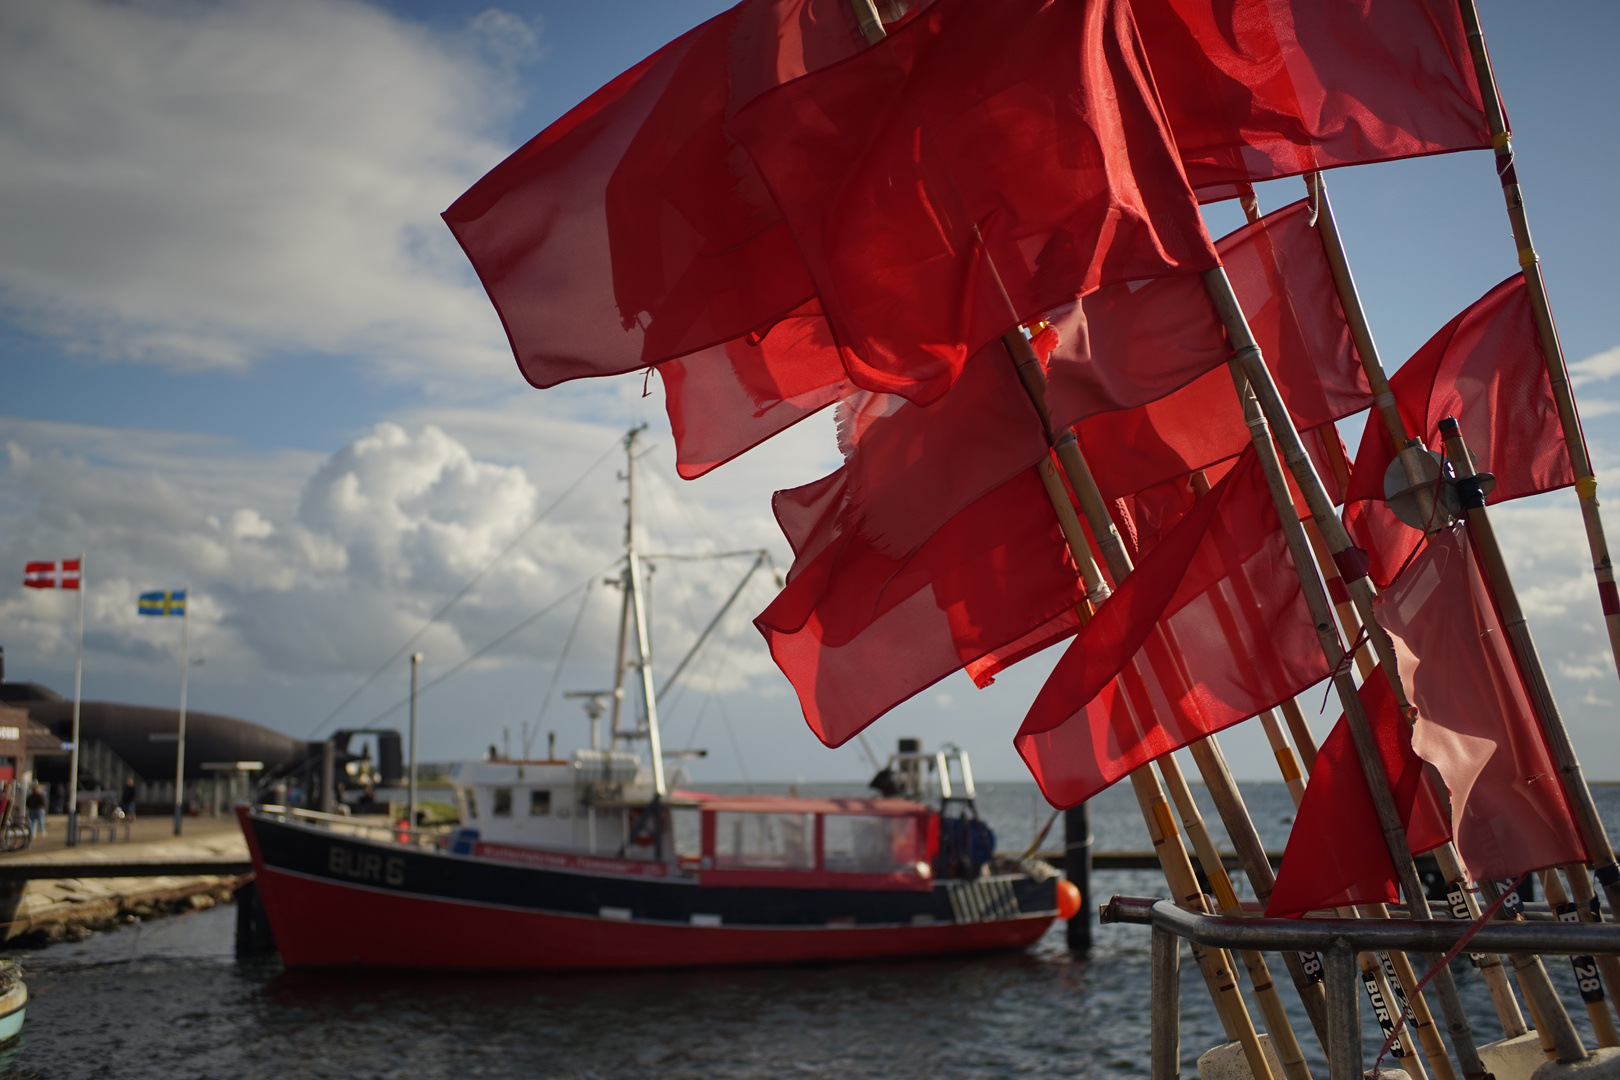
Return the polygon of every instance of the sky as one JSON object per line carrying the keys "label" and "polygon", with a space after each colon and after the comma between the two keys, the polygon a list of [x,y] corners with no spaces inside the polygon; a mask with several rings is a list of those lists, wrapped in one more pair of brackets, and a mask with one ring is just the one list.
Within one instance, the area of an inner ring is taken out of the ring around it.
{"label": "sky", "polygon": [[[19,0],[0,5],[0,565],[0,635],[8,675],[71,691],[75,642],[73,597],[21,588],[25,559],[87,556],[84,697],[170,706],[179,696],[179,625],[135,615],[138,591],[187,586],[193,591],[190,703],[305,737],[340,727],[403,724],[407,642],[422,652],[421,756],[449,761],[554,731],[561,751],[585,741],[585,715],[563,693],[608,685],[617,604],[602,579],[619,551],[624,430],[647,423],[637,468],[644,543],[654,552],[770,551],[777,571],[791,559],[769,512],[770,491],[815,480],[840,464],[829,417],[818,416],[695,483],[677,480],[660,386],[635,375],[534,391],[519,376],[493,311],[437,214],[483,173],[602,83],[724,6],[716,0],[603,0],[591,5],[261,0]],[[1620,102],[1620,6],[1572,0],[1554,6],[1480,0],[1484,24],[1515,133],[1518,167],[1604,493],[1620,483],[1620,324],[1611,255],[1620,236],[1613,115]],[[1450,318],[1517,268],[1490,154],[1477,152],[1335,171],[1327,183],[1385,365],[1393,369]],[[770,572],[754,575],[667,705],[664,743],[710,751],[689,767],[694,780],[863,780],[873,771],[856,744],[829,751],[812,737],[750,623],[776,588]],[[1562,491],[1500,508],[1493,515],[1588,776],[1620,780],[1616,670],[1603,635],[1574,494]],[[881,755],[902,735],[965,746],[981,778],[1025,779],[1010,739],[1057,651],[1018,665],[983,692],[957,674],[878,720],[868,738]],[[748,558],[658,562],[652,588],[654,653],[666,674],[748,569]],[[1241,728],[1221,738],[1239,777],[1270,778],[1273,766],[1259,734]],[[1263,210],[1301,197],[1297,179],[1262,186]],[[1241,224],[1233,205],[1206,210],[1215,236]],[[425,630],[429,618],[465,588],[465,597]],[[1361,419],[1343,425],[1353,449]]]}

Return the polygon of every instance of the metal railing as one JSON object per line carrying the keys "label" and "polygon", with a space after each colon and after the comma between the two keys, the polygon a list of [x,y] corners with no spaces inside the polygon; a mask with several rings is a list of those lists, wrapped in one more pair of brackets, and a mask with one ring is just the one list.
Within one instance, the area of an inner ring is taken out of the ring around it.
{"label": "metal railing", "polygon": [[[1309,918],[1305,919],[1229,918],[1199,914],[1182,909],[1170,900],[1116,896],[1102,909],[1101,921],[1152,926],[1150,1004],[1151,1080],[1178,1080],[1180,1069],[1180,938],[1209,947],[1259,951],[1316,951],[1323,958],[1327,1011],[1327,1055],[1330,1080],[1362,1080],[1364,1067],[1359,1005],[1357,953],[1393,950],[1426,954],[1446,954],[1473,924],[1446,920]],[[1469,942],[1469,950],[1510,954],[1577,955],[1620,955],[1620,923],[1568,923],[1538,920],[1523,922],[1491,922],[1477,929]]]}
{"label": "metal railing", "polygon": [[407,846],[434,847],[441,836],[447,835],[452,829],[448,825],[408,826],[389,820],[386,815],[343,815],[263,803],[254,809],[260,813],[322,826],[337,833],[372,839],[380,837],[390,842]]}

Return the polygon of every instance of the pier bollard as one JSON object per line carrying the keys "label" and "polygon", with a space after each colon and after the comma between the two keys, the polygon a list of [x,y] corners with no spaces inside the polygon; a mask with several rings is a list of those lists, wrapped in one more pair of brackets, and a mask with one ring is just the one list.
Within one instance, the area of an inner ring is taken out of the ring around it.
{"label": "pier bollard", "polygon": [[248,881],[235,890],[234,899],[237,910],[235,950],[237,956],[244,957],[272,955],[276,952],[276,944],[254,881]]}
{"label": "pier bollard", "polygon": [[1091,880],[1093,837],[1091,832],[1087,803],[1082,803],[1064,812],[1065,849],[1063,870],[1066,878],[1081,891],[1081,910],[1066,923],[1067,944],[1071,952],[1087,952],[1093,945],[1093,903],[1091,897]]}

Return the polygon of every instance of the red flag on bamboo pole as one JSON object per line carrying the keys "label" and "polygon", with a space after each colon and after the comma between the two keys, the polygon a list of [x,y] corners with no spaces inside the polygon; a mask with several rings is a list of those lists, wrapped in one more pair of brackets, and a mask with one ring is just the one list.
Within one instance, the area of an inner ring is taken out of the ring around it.
{"label": "red flag on bamboo pole", "polygon": [[1411,743],[1417,755],[1434,765],[1451,793],[1452,822],[1459,854],[1473,879],[1512,878],[1527,871],[1589,860],[1502,627],[1471,548],[1465,524],[1457,524],[1434,537],[1398,581],[1376,600],[1378,620],[1394,639],[1401,675],[1418,714]]}
{"label": "red flag on bamboo pole", "polygon": [[1461,19],[1454,0],[1371,0],[1355,4],[1320,3],[1316,0],[1133,0],[1133,9],[1189,180],[1203,202],[1235,197],[1247,184],[1337,166],[1490,147],[1490,135]]}
{"label": "red flag on bamboo pole", "polygon": [[1016,325],[1107,284],[1205,270],[1217,260],[1179,166],[1124,0],[1053,4],[1043,0],[938,0],[881,42],[847,61],[785,84],[740,111],[729,127],[762,173],[794,234],[857,385],[927,403],[943,393],[977,349]]}
{"label": "red flag on bamboo pole", "polygon": [[764,329],[814,298],[815,289],[765,185],[746,155],[726,132],[726,123],[743,105],[776,85],[855,54],[865,47],[846,0],[746,0],[665,46],[590,96],[475,183],[442,215],[473,264],[498,312],[522,372],[535,386],[548,387],[575,378],[617,374],[710,348]]}
{"label": "red flag on bamboo pole", "polygon": [[[1209,302],[1175,295],[1176,279],[1165,279],[1126,297],[1113,298],[1109,311],[1087,312],[1088,296],[1057,329],[1067,333],[1053,354],[1048,400],[1056,427],[1074,425],[1102,492],[1110,498],[1128,495],[1237,456],[1251,441],[1226,363],[1231,353]],[[1317,429],[1370,407],[1371,391],[1352,341],[1308,200],[1281,208],[1219,240],[1216,246],[1259,346],[1298,429]],[[1189,348],[1162,340],[1173,332],[1187,339],[1183,323],[1194,316],[1203,321],[1191,339],[1202,343],[1203,374],[1182,386],[1171,382]],[[1165,309],[1173,297],[1184,314],[1180,318]]]}
{"label": "red flag on bamboo pole", "polygon": [[1259,460],[1251,450],[1167,535],[1078,634],[1042,688],[1014,742],[1049,802],[1070,807],[1092,796],[1141,765],[1275,705],[1326,677],[1327,669]]}
{"label": "red flag on bamboo pole", "polygon": [[[1367,903],[1399,902],[1396,873],[1346,721],[1342,715],[1320,748],[1289,838],[1266,913],[1269,917],[1290,917],[1308,912]],[[1424,772],[1422,762],[1412,750],[1412,730],[1401,715],[1394,692],[1381,666],[1369,674],[1358,692],[1413,854],[1426,852],[1450,839],[1450,827]]]}
{"label": "red flag on bamboo pole", "polygon": [[[1492,472],[1498,482],[1486,500],[1490,505],[1571,485],[1574,480],[1522,273],[1514,274],[1455,317],[1390,377],[1389,384],[1407,431],[1438,451],[1443,448],[1438,425],[1446,416],[1455,416],[1481,471]],[[1356,543],[1370,553],[1372,580],[1385,587],[1423,540],[1420,532],[1401,523],[1383,502],[1385,473],[1396,455],[1383,420],[1375,413],[1367,420],[1346,498],[1345,523]]]}
{"label": "red flag on bamboo pole", "polygon": [[809,727],[829,746],[841,745],[886,711],[973,661],[1016,640],[1082,601],[1084,593],[1044,487],[1033,470],[1025,470],[960,511],[910,555],[883,555],[854,526],[848,472],[842,469],[818,482],[776,494],[773,505],[796,556],[786,587],[755,621],[776,662],[794,685]]}

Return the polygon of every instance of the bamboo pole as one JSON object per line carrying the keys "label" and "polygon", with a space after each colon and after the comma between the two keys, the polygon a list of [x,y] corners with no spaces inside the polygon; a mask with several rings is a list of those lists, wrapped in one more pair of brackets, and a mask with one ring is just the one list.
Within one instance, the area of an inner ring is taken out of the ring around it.
{"label": "bamboo pole", "polygon": [[[1235,918],[1243,916],[1242,907],[1204,820],[1173,753],[1157,760],[1165,787],[1181,818],[1184,830],[1192,842],[1222,915]],[[1300,1046],[1262,954],[1258,951],[1242,950],[1239,955],[1249,973],[1251,984],[1277,1048],[1279,1059],[1289,1080],[1309,1080],[1311,1075]]]}
{"label": "bamboo pole", "polygon": [[[1603,922],[1601,908],[1594,894],[1588,870],[1578,865],[1564,867],[1565,874],[1569,881],[1577,909],[1583,920],[1590,922]],[[1620,1013],[1620,958],[1603,957],[1596,960],[1602,982],[1606,984],[1608,1001],[1616,1011]]]}
{"label": "bamboo pole", "polygon": [[[1417,487],[1421,513],[1432,510],[1432,493],[1424,486],[1418,455],[1427,454],[1420,441],[1411,437],[1397,407],[1344,248],[1323,174],[1315,171],[1304,178],[1315,215],[1318,232],[1352,340],[1374,396],[1374,408],[1378,411],[1410,486]],[[1500,957],[1490,953],[1480,957],[1480,967],[1506,1035],[1511,1038],[1526,1031],[1520,1009],[1509,985]],[[1437,854],[1455,908],[1458,899],[1470,919],[1478,916],[1479,908],[1466,887],[1467,878],[1451,843]],[[1356,640],[1362,625],[1353,604],[1335,604],[1346,638]],[[1307,526],[1317,560],[1326,573],[1339,577],[1320,531]],[[1429,775],[1445,805],[1450,797],[1431,770]],[[1346,600],[1350,598],[1341,578],[1338,585]],[[1336,601],[1341,595],[1328,585]],[[1358,667],[1366,654],[1358,652]],[[1369,673],[1362,667],[1363,678]]]}
{"label": "bamboo pole", "polygon": [[[1426,1059],[1439,1080],[1455,1080],[1456,1075],[1427,1004],[1417,986],[1417,977],[1408,957],[1399,951],[1382,955],[1388,972],[1392,972],[1401,996],[1392,999],[1405,1013]],[[1275,757],[1282,764],[1285,779],[1291,772],[1297,776],[1299,772],[1294,750],[1273,718],[1266,724],[1263,717],[1263,728]],[[1351,917],[1389,918],[1388,908],[1382,904],[1366,905],[1366,913],[1341,910],[1341,914]],[[1302,803],[1306,784],[1289,780],[1289,791],[1296,811]],[[1305,734],[1311,745],[1311,758],[1314,763],[1315,747],[1307,727]]]}
{"label": "bamboo pole", "polygon": [[[1570,956],[1570,960],[1579,991],[1599,1045],[1607,1047],[1620,1046],[1620,1031],[1617,1031],[1603,989],[1603,979],[1598,976],[1599,968],[1594,958],[1589,956]],[[1579,909],[1566,892],[1556,868],[1540,872],[1539,876],[1548,902],[1561,921],[1583,922]]]}
{"label": "bamboo pole", "polygon": [[[1284,478],[1262,402],[1253,390],[1263,379],[1276,406],[1282,405],[1222,270],[1206,273],[1206,280],[1217,276],[1225,294],[1212,282],[1212,298],[1221,314],[1236,313],[1227,328],[1247,376],[1242,396],[1247,423],[1277,509],[1325,658],[1329,665],[1381,827],[1412,917],[1429,918],[1428,903],[1354,682],[1344,664],[1344,646],[1339,639],[1321,580],[1311,570],[1311,555]],[[1435,970],[1434,982],[1464,1077],[1474,1080],[1486,1074],[1449,968],[1433,957],[1427,960]],[[1285,431],[1278,434],[1292,465],[1302,460],[1306,474],[1298,483],[1313,506],[1328,499],[1285,412],[1278,408]],[[1248,371],[1250,357],[1259,373]],[[1324,527],[1331,543],[1337,539]]]}
{"label": "bamboo pole", "polygon": [[[1191,744],[1190,749],[1257,897],[1263,900],[1270,895],[1274,879],[1269,864],[1250,817],[1212,737]],[[1104,502],[1101,492],[1072,430],[1059,437],[1054,448],[1073,489],[1084,516],[1116,582],[1124,580],[1134,567]],[[1325,993],[1321,985],[1306,972],[1298,953],[1286,953],[1283,960],[1319,1036],[1326,1033]],[[1030,345],[1015,331],[1004,339],[1050,433],[1050,421],[1044,405],[1044,375]]]}
{"label": "bamboo pole", "polygon": [[[1563,352],[1554,325],[1543,273],[1532,239],[1523,193],[1517,177],[1512,143],[1474,0],[1458,0],[1495,153],[1495,161],[1520,265],[1524,272],[1530,303],[1570,459],[1606,627],[1617,667],[1620,671],[1620,597],[1597,498],[1597,482],[1583,434]],[[1620,880],[1620,870],[1610,865],[1598,877],[1607,894]],[[1611,908],[1620,913],[1611,894]]]}

